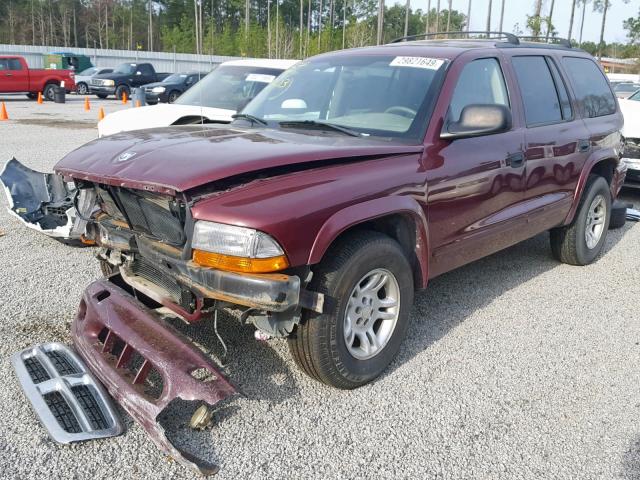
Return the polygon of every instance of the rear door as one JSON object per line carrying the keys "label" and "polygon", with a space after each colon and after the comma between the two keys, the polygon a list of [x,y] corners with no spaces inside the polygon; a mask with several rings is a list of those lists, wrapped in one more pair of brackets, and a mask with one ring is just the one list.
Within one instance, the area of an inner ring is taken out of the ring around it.
{"label": "rear door", "polygon": [[[524,195],[523,131],[517,124],[518,115],[513,115],[516,122],[509,131],[489,135],[438,142],[427,154],[430,165],[428,173],[428,217],[431,241],[432,259],[430,269],[432,276],[482,257],[521,240],[519,227],[525,221],[520,210]],[[462,110],[466,105],[481,104],[495,104],[508,106],[513,113],[514,105],[510,98],[511,81],[506,82],[502,59],[497,55],[469,60],[462,68],[454,63],[447,79],[457,79],[443,124],[458,121]],[[446,85],[442,91],[447,91],[450,87]]]}
{"label": "rear door", "polygon": [[519,89],[523,107],[525,126],[525,147],[526,207],[528,211],[533,234],[555,227],[563,222],[572,205],[574,192],[583,166],[589,153],[589,135],[585,126],[581,119],[575,115],[570,101],[567,86],[560,73],[556,62],[551,56],[538,55],[517,55],[512,57],[511,61]]}

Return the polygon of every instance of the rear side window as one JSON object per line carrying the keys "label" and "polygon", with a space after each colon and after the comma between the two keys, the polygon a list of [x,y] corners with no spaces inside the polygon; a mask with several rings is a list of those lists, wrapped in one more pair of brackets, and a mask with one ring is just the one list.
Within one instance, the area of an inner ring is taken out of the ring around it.
{"label": "rear side window", "polygon": [[563,62],[573,85],[578,104],[583,116],[589,118],[597,117],[612,114],[616,112],[616,102],[608,83],[604,75],[593,61],[585,58],[569,57],[564,57]]}
{"label": "rear side window", "polygon": [[526,122],[527,126],[554,123],[562,121],[562,114],[559,100],[554,81],[544,56],[519,56],[512,59],[524,105]]}
{"label": "rear side window", "polygon": [[454,122],[459,121],[460,115],[465,106],[476,104],[503,105],[509,107],[509,103],[508,96],[503,74],[498,61],[494,58],[485,58],[472,61],[464,67],[461,73],[452,98],[449,110],[449,121]]}

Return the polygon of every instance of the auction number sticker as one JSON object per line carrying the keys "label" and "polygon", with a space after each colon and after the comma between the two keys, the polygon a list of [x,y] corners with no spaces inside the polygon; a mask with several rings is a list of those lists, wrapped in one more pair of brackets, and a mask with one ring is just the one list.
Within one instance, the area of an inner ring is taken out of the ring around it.
{"label": "auction number sticker", "polygon": [[255,73],[251,73],[246,77],[245,81],[249,82],[270,83],[275,79],[275,75],[259,74]]}
{"label": "auction number sticker", "polygon": [[391,61],[390,66],[405,67],[419,68],[433,70],[437,70],[444,64],[444,60],[434,58],[402,56],[398,56]]}

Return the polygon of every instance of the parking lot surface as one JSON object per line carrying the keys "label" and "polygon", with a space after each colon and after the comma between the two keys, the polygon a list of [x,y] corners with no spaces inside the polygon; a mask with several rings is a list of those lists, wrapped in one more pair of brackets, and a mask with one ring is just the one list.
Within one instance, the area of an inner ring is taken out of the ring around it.
{"label": "parking lot surface", "polygon": [[[380,379],[356,391],[339,391],[314,382],[301,374],[290,359],[285,341],[256,342],[251,327],[243,326],[232,316],[224,316],[220,331],[229,348],[225,371],[245,395],[218,411],[214,428],[199,433],[178,426],[181,410],[167,420],[177,442],[221,465],[220,479],[298,478],[525,479],[640,479],[640,226],[630,222],[622,229],[609,232],[603,257],[588,267],[561,265],[552,258],[547,233],[433,280],[428,289],[416,295],[408,336],[396,361]],[[0,478],[49,478],[108,479],[193,478],[193,474],[161,454],[138,425],[125,416],[127,431],[120,437],[63,447],[50,440],[26,400],[11,369],[10,355],[37,342],[70,342],[69,327],[84,287],[101,274],[91,248],[71,248],[25,228],[7,213],[4,195],[0,203],[0,360],[0,449]],[[83,111],[83,99],[70,95],[66,105],[40,104],[17,97],[3,97],[11,120],[0,123],[0,164],[14,156],[32,168],[49,171],[64,154],[97,137],[96,120],[99,105],[108,112],[127,107],[114,100],[92,100],[92,111]],[[213,356],[223,354],[213,332],[213,321],[181,328]],[[623,199],[640,206],[640,193],[624,192]]]}

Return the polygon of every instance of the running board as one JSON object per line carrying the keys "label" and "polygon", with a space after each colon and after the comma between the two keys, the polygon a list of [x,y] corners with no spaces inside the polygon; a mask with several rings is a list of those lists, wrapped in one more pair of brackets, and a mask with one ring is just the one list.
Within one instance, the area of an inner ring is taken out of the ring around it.
{"label": "running board", "polygon": [[91,375],[81,359],[68,346],[58,343],[48,343],[34,346],[13,355],[11,360],[20,383],[33,408],[53,440],[65,444],[99,438],[111,437],[121,434],[124,429],[117,413],[104,389]]}

